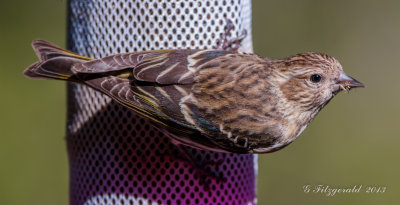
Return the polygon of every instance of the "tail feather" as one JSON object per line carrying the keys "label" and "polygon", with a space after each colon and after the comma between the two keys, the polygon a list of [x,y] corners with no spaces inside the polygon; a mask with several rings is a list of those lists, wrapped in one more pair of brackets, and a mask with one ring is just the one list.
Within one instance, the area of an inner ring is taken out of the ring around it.
{"label": "tail feather", "polygon": [[71,69],[73,65],[77,63],[81,63],[93,59],[83,56],[77,54],[61,48],[49,42],[40,39],[38,40],[34,40],[32,44],[33,48],[38,56],[40,61],[35,63],[27,68],[24,72],[25,76],[33,78],[40,78],[49,79],[47,78],[65,80],[76,81],[77,79]]}

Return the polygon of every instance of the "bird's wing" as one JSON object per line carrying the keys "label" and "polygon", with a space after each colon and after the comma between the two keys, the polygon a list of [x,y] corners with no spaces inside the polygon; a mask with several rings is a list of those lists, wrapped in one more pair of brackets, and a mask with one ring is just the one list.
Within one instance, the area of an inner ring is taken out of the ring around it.
{"label": "bird's wing", "polygon": [[161,50],[163,51],[146,52],[130,54],[120,54],[80,64],[74,65],[74,71],[78,75],[86,75],[88,79],[82,79],[86,84],[108,95],[122,104],[159,123],[171,127],[177,125],[186,128],[187,132],[197,130],[195,125],[190,122],[188,122],[181,110],[180,102],[186,97],[190,95],[193,82],[196,71],[204,64],[211,61],[220,56],[228,55],[230,52],[225,51],[207,50]]}
{"label": "bird's wing", "polygon": [[217,50],[187,50],[165,50],[147,51],[112,55],[110,56],[74,65],[72,69],[78,76],[87,76],[91,77],[119,73],[129,68],[135,80],[163,84],[189,84],[193,82],[193,74],[200,65],[224,55],[230,54],[232,52]]}
{"label": "bird's wing", "polygon": [[136,66],[144,61],[162,56],[167,53],[173,50],[160,50],[158,51],[147,51],[128,53],[118,54],[112,55],[102,58],[93,60],[80,64],[76,64],[72,69],[75,73],[80,74],[96,74],[113,72],[122,70],[128,68],[132,68]]}
{"label": "bird's wing", "polygon": [[140,63],[135,66],[133,70],[133,75],[136,80],[156,83],[164,85],[173,84],[189,84],[193,83],[194,79],[194,75],[201,66],[202,65],[219,57],[231,54],[231,52],[218,50],[173,50],[166,53],[162,53],[162,54],[143,59]]}
{"label": "bird's wing", "polygon": [[164,113],[165,109],[160,108],[167,105],[169,109],[175,108],[176,104],[161,105],[163,99],[155,99],[151,97],[148,93],[141,91],[147,88],[134,88],[136,87],[128,78],[124,78],[113,76],[106,76],[103,77],[92,79],[85,81],[85,85],[86,84],[107,95],[126,107],[135,111],[141,115],[146,117],[158,123],[168,127],[175,123],[186,128],[193,129],[193,127],[188,124],[175,119],[179,119],[179,116],[174,116],[170,112],[169,115]]}

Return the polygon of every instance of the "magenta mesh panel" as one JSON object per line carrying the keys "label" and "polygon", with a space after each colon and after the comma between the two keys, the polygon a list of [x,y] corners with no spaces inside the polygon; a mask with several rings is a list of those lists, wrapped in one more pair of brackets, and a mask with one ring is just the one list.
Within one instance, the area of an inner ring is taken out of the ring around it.
{"label": "magenta mesh panel", "polygon": [[[257,165],[256,156],[252,155],[226,154],[186,148],[197,162],[208,162],[222,160],[221,164],[204,166],[206,172],[202,171],[191,163],[179,157],[180,153],[163,134],[153,128],[148,120],[137,116],[134,112],[127,109],[114,102],[109,98],[87,87],[71,83],[68,87],[68,108],[67,139],[70,167],[70,204],[256,204],[256,173]],[[227,17],[236,25],[231,36],[236,37],[246,28],[248,35],[240,50],[252,53],[251,34],[251,0],[222,1],[218,0],[191,1],[149,0],[71,0],[67,3],[69,7],[68,26],[68,48],[81,54],[97,58],[117,53],[168,48],[209,48],[215,45],[217,40],[224,31]],[[213,173],[219,177],[210,177],[205,173]]]}

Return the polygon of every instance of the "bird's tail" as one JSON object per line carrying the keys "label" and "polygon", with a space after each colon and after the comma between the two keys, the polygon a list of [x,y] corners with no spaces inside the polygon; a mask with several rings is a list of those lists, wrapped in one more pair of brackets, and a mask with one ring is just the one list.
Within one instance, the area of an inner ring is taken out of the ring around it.
{"label": "bird's tail", "polygon": [[24,72],[24,75],[31,78],[56,79],[62,80],[77,81],[77,79],[71,69],[74,64],[92,60],[91,58],[83,56],[77,54],[61,48],[49,42],[42,40],[38,39],[33,41],[32,45],[39,59],[39,62],[37,62],[28,67]]}

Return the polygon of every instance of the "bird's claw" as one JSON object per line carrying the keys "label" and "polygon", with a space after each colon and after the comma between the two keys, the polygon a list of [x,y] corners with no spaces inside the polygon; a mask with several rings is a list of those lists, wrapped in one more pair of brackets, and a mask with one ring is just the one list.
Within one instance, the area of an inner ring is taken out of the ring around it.
{"label": "bird's claw", "polygon": [[244,29],[240,35],[238,37],[229,39],[227,38],[231,37],[231,33],[234,29],[234,25],[232,21],[228,19],[227,20],[226,19],[227,23],[225,30],[220,39],[218,39],[216,43],[217,45],[213,48],[218,49],[220,49],[235,52],[237,52],[240,47],[242,42],[247,36],[247,31]]}
{"label": "bird's claw", "polygon": [[218,159],[216,160],[200,158],[196,158],[193,153],[186,149],[194,149],[192,148],[184,147],[183,145],[179,144],[177,145],[176,146],[177,150],[173,152],[174,154],[177,158],[186,162],[191,166],[196,173],[199,179],[199,184],[203,184],[205,189],[208,190],[211,182],[211,178],[218,182],[223,182],[227,180],[222,174],[223,173],[218,172],[216,168],[211,168],[210,166],[218,167],[219,166],[224,162],[224,159]]}

